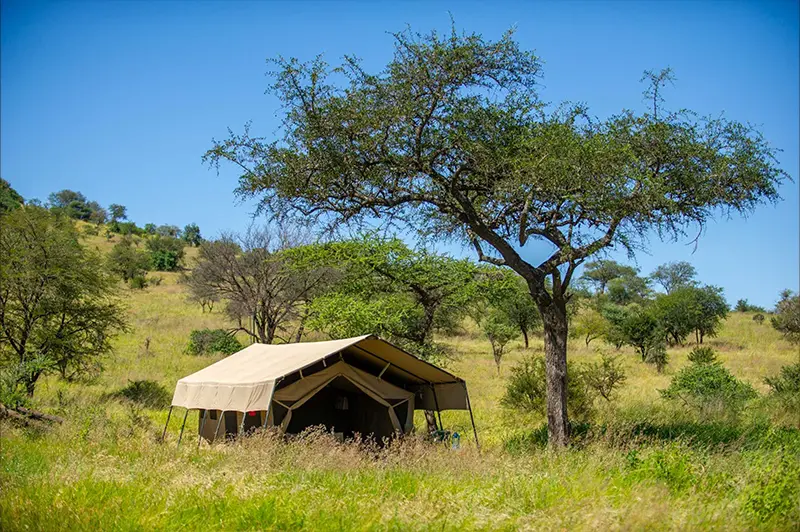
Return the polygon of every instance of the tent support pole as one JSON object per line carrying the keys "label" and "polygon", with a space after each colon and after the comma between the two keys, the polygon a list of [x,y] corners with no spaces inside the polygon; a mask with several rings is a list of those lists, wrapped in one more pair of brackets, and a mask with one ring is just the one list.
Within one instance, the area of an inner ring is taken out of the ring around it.
{"label": "tent support pole", "polygon": [[247,412],[242,412],[243,417],[239,427],[238,435],[237,436],[240,440],[243,435],[244,425],[247,416]]}
{"label": "tent support pole", "polygon": [[213,439],[212,438],[212,443],[216,441],[221,423],[224,417],[224,411],[220,411],[219,414],[218,422],[216,426]]}
{"label": "tent support pole", "polygon": [[[264,421],[262,425],[262,429],[266,429],[271,408],[275,392],[276,387],[282,380],[282,378],[276,382],[272,389],[267,406],[265,413]],[[324,364],[324,357],[323,362]]]}
{"label": "tent support pole", "polygon": [[480,446],[479,442],[476,428],[472,409],[470,400],[466,385],[466,383],[464,383],[465,394],[471,422],[476,443],[476,447],[480,452]]}
{"label": "tent support pole", "polygon": [[438,398],[435,388],[435,385],[431,384],[431,388],[433,392],[435,403],[436,409],[438,416],[440,430],[444,430],[442,421],[441,416],[441,412],[439,407]]}
{"label": "tent support pole", "polygon": [[199,449],[202,439],[204,428],[208,415],[208,409],[205,409],[200,427],[198,438],[197,449]]}
{"label": "tent support pole", "polygon": [[181,441],[188,415],[189,410],[187,407],[184,417],[180,432],[179,438],[177,444],[179,446]]}
{"label": "tent support pole", "polygon": [[174,407],[171,405],[169,409],[168,414],[165,425],[161,440],[163,442],[165,439],[167,429],[170,419],[172,411]]}

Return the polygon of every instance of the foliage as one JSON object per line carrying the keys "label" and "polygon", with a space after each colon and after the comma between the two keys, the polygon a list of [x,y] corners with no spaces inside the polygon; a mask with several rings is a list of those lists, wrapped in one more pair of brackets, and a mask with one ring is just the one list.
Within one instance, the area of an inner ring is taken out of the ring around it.
{"label": "foliage", "polygon": [[752,312],[765,313],[766,311],[764,308],[759,306],[750,304],[747,299],[738,299],[734,309],[737,312]]}
{"label": "foliage", "polygon": [[145,234],[144,230],[140,228],[133,222],[121,222],[117,220],[112,220],[108,227],[111,232],[123,235],[141,235]]}
{"label": "foliage", "polygon": [[50,207],[54,212],[62,214],[70,218],[85,221],[91,221],[95,223],[102,223],[105,219],[105,210],[96,202],[88,200],[82,193],[66,189],[50,194],[48,200]]}
{"label": "foliage", "polygon": [[[539,414],[546,415],[546,399],[547,395],[545,359],[541,356],[527,356],[520,362],[512,367],[506,390],[501,402],[506,407]],[[582,368],[573,364],[568,364],[567,387],[569,415],[571,419],[577,422],[584,422],[590,420],[594,412],[591,391],[584,377]]]}
{"label": "foliage", "polygon": [[627,339],[624,324],[633,313],[637,311],[639,307],[635,305],[628,307],[608,303],[600,306],[599,312],[608,324],[604,337],[605,341],[619,349],[627,343]]}
{"label": "foliage", "polygon": [[515,324],[511,323],[506,315],[498,311],[494,311],[489,314],[483,322],[482,327],[484,333],[490,342],[495,363],[497,367],[498,374],[500,373],[501,361],[507,344],[518,336],[519,332]]}
{"label": "foliage", "polygon": [[753,316],[753,321],[760,325],[761,324],[765,321],[765,317],[762,313],[758,313]]}
{"label": "foliage", "polygon": [[75,378],[98,370],[101,357],[111,351],[111,340],[116,333],[125,329],[123,309],[113,297],[114,281],[104,268],[102,258],[81,246],[77,230],[70,220],[37,207],[27,206],[4,215],[0,224],[0,280],[0,362],[3,367],[21,366],[31,370],[21,376],[28,394],[32,396],[39,376],[56,371],[64,378]]}
{"label": "foliage", "polygon": [[205,300],[225,300],[227,316],[236,321],[237,328],[259,342],[270,344],[283,333],[288,332],[288,326],[297,319],[300,323],[294,340],[299,342],[298,335],[302,335],[304,307],[327,281],[326,271],[318,269],[300,270],[294,267],[286,251],[298,243],[297,236],[284,231],[251,228],[245,235],[225,234],[217,241],[206,241],[201,244],[196,264],[187,280],[188,286],[193,298]]}
{"label": "foliage", "polygon": [[585,266],[584,272],[581,278],[584,282],[593,286],[598,295],[603,295],[609,282],[615,279],[625,277],[636,277],[638,273],[638,269],[609,260],[605,259],[599,259],[594,261],[588,262]]}
{"label": "foliage", "polygon": [[9,182],[1,178],[0,179],[0,215],[15,209],[24,204],[24,200],[20,194],[18,194],[16,190],[12,188]]}
{"label": "foliage", "polygon": [[718,362],[716,354],[712,348],[705,346],[697,346],[687,356],[689,362],[696,364],[713,364]]}
{"label": "foliage", "polygon": [[146,223],[143,229],[146,234],[152,235],[156,234],[156,230],[157,228],[155,224],[151,223]]}
{"label": "foliage", "polygon": [[659,391],[663,398],[670,400],[679,400],[686,406],[705,416],[717,414],[737,415],[749,400],[755,398],[758,394],[751,385],[736,378],[719,362],[709,361],[708,352],[696,355],[696,360],[683,368],[674,376],[667,389]]}
{"label": "foliage", "polygon": [[109,395],[111,398],[122,399],[147,407],[157,409],[169,406],[171,399],[171,395],[163,386],[152,380],[136,380],[134,381],[129,381],[126,386]]}
{"label": "foliage", "polygon": [[794,294],[789,290],[785,290],[781,295],[781,299],[776,306],[775,315],[771,318],[771,322],[774,328],[782,333],[787,340],[793,343],[800,343],[800,295]]}
{"label": "foliage", "polygon": [[690,263],[683,261],[679,261],[661,265],[650,275],[651,279],[662,286],[668,295],[676,288],[694,286],[696,283],[695,279],[696,273],[696,269]]}
{"label": "foliage", "polygon": [[181,267],[184,254],[184,243],[179,239],[167,236],[156,235],[146,240],[146,246],[150,254],[151,269],[158,271],[175,271]]}
{"label": "foliage", "polygon": [[209,355],[219,353],[230,355],[242,349],[242,345],[233,334],[223,329],[204,329],[200,330],[193,330],[190,335],[189,343],[186,349],[187,353],[194,355]]}
{"label": "foliage", "polygon": [[127,209],[125,206],[118,204],[110,204],[108,210],[112,222],[114,222],[127,219]]}
{"label": "foliage", "polygon": [[800,361],[794,364],[783,366],[780,371],[779,375],[772,377],[765,377],[764,382],[771,388],[771,395],[777,399],[791,412],[797,413],[800,412]]}
{"label": "foliage", "polygon": [[481,271],[469,260],[459,260],[421,248],[413,250],[397,238],[382,238],[368,233],[360,238],[299,247],[289,253],[297,268],[335,269],[337,277],[331,289],[335,294],[320,302],[311,302],[309,327],[327,331],[351,327],[340,322],[346,319],[343,313],[329,312],[331,301],[338,300],[375,312],[376,300],[386,300],[386,307],[367,320],[375,329],[363,333],[382,331],[391,339],[411,346],[417,355],[434,347],[433,330],[449,332],[456,328],[465,314],[465,309],[479,291]]}
{"label": "foliage", "polygon": [[538,310],[530,295],[527,285],[521,277],[512,271],[492,266],[480,267],[477,285],[470,286],[470,296],[465,298],[467,307],[473,309],[471,315],[478,325],[482,326],[483,318],[493,312],[501,312],[505,317],[505,321],[515,325],[523,337],[525,349],[529,348],[529,337],[541,324],[541,318]]}
{"label": "foliage", "polygon": [[651,291],[649,287],[647,279],[634,275],[629,276],[619,277],[609,281],[607,295],[610,302],[620,305],[627,305],[633,303],[643,303],[650,295]]}
{"label": "foliage", "polygon": [[651,309],[644,308],[636,310],[628,313],[624,320],[620,325],[619,330],[620,337],[624,343],[630,345],[636,349],[641,357],[642,361],[646,362],[650,355],[651,351],[660,349],[663,343],[664,331]]}
{"label": "foliage", "polygon": [[652,345],[648,351],[644,361],[655,366],[658,373],[662,373],[668,363],[669,359],[666,347],[663,341],[659,341]]}
{"label": "foliage", "polygon": [[673,343],[680,344],[694,331],[697,343],[702,343],[705,336],[715,336],[719,328],[721,320],[727,316],[728,308],[722,293],[722,288],[707,286],[701,288],[684,286],[675,288],[668,294],[659,295],[655,300],[654,311],[661,325]]}
{"label": "foliage", "polygon": [[179,227],[174,225],[160,225],[155,229],[155,233],[160,236],[163,237],[175,238],[176,239],[181,237],[181,231]]}
{"label": "foliage", "polygon": [[135,277],[143,279],[151,263],[150,255],[145,251],[138,249],[138,244],[129,236],[125,236],[114,246],[106,258],[109,265],[109,270],[119,276],[126,282],[132,281]]}
{"label": "foliage", "polygon": [[[702,226],[719,211],[747,213],[765,200],[777,201],[779,186],[788,175],[777,165],[776,152],[754,127],[724,118],[699,118],[693,112],[664,109],[662,87],[673,79],[669,70],[644,74],[649,86],[645,93],[653,108],[642,113],[626,110],[603,120],[590,119],[584,105],[549,106],[538,100],[537,85],[542,63],[533,53],[521,49],[510,31],[493,43],[476,34],[460,34],[454,29],[450,35],[405,33],[395,34],[395,54],[385,69],[368,74],[357,59],[347,56],[339,67],[331,68],[320,58],[305,64],[293,59],[277,59],[272,91],[283,107],[281,137],[271,142],[245,132],[214,143],[204,158],[214,165],[228,160],[242,170],[237,192],[244,198],[257,198],[261,209],[279,218],[295,217],[303,223],[318,223],[329,229],[375,221],[405,223],[427,237],[470,242],[481,260],[510,267],[524,278],[543,317],[547,347],[555,354],[549,369],[554,387],[566,386],[567,295],[573,275],[582,262],[607,247],[617,245],[632,251],[653,231],[665,237],[682,237],[687,227]],[[567,445],[567,409],[561,392],[550,396],[550,442],[557,446]],[[523,258],[522,249],[530,239],[553,245],[553,253],[533,263]]]}
{"label": "foliage", "polygon": [[199,226],[195,223],[192,223],[185,226],[182,235],[182,239],[186,242],[191,246],[197,247],[202,243],[203,239],[201,235]]}
{"label": "foliage", "polygon": [[[149,283],[147,277],[143,274],[138,273],[129,279],[129,284],[130,288],[135,289],[143,289],[147,287]],[[149,259],[148,262],[149,265]]]}
{"label": "foliage", "polygon": [[603,354],[600,362],[591,363],[584,365],[582,374],[585,384],[599,396],[609,402],[611,401],[616,391],[624,384],[627,379],[621,362],[617,357]]}
{"label": "foliage", "polygon": [[609,321],[598,311],[594,308],[590,306],[583,309],[579,312],[573,320],[571,326],[571,332],[576,336],[582,338],[587,346],[595,339],[604,337],[608,334],[610,325]]}

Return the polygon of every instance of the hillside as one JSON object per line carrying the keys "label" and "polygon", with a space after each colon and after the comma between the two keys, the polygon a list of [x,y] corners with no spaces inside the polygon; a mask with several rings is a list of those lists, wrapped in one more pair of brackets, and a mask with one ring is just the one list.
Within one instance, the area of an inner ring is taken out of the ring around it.
{"label": "hillside", "polygon": [[[142,291],[121,286],[132,330],[114,340],[115,354],[104,362],[105,371],[92,382],[68,383],[49,377],[38,386],[35,401],[38,408],[67,418],[65,423],[45,432],[27,431],[2,421],[2,521],[4,529],[77,529],[228,528],[388,529],[646,528],[793,529],[800,517],[800,435],[790,415],[776,414],[759,401],[737,421],[698,421],[685,411],[662,400],[658,392],[685,363],[690,346],[669,350],[670,362],[662,375],[626,347],[620,351],[628,379],[616,402],[599,406],[598,419],[567,453],[553,454],[540,443],[543,419],[513,412],[499,406],[510,368],[527,353],[543,351],[541,338],[534,338],[527,352],[518,341],[509,350],[498,376],[488,342],[467,322],[461,335],[439,339],[450,346],[454,355],[448,367],[468,382],[483,452],[476,451],[466,412],[444,412],[444,425],[464,435],[462,448],[453,450],[411,439],[382,450],[337,444],[321,433],[295,443],[281,443],[270,433],[233,444],[196,447],[197,412],[190,413],[185,443],[176,448],[180,420],[173,417],[165,445],[157,442],[166,418],[167,404],[151,409],[113,396],[133,381],[148,380],[162,386],[167,403],[177,380],[217,360],[184,353],[191,330],[228,325],[219,307],[209,314],[188,302],[178,273],[155,273],[163,281]],[[756,324],[747,313],[731,313],[719,337],[707,340],[733,374],[766,393],[763,378],[796,361],[799,353],[766,323]],[[615,351],[596,340],[587,349],[582,340],[570,340],[571,361],[598,361],[600,350]],[[106,251],[115,243],[99,236],[86,238],[87,245]],[[417,427],[425,426],[418,412]]]}

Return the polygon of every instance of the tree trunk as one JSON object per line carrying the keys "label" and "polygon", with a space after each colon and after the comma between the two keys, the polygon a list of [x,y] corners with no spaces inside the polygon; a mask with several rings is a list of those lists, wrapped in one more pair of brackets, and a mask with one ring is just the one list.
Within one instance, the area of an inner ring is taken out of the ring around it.
{"label": "tree trunk", "polygon": [[427,432],[430,433],[438,429],[435,413],[435,411],[425,410],[425,416],[427,428]]}
{"label": "tree trunk", "polygon": [[528,332],[526,328],[524,327],[520,327],[524,340],[524,345],[525,349],[529,349],[529,341]]}
{"label": "tree trunk", "polygon": [[567,412],[567,348],[568,326],[565,302],[554,300],[545,306],[540,306],[540,311],[543,319],[545,352],[547,395],[548,440],[549,445],[556,448],[565,447],[569,442],[569,424]]}

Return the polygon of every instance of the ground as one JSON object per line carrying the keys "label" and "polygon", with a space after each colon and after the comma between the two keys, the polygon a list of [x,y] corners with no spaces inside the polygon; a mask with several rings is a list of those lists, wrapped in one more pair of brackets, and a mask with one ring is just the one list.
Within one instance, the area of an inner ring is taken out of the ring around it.
{"label": "ground", "polygon": [[[658,392],[685,363],[690,346],[670,350],[670,364],[661,375],[626,348],[619,352],[629,377],[616,402],[600,406],[596,423],[580,430],[574,446],[556,454],[543,445],[542,418],[515,413],[499,406],[509,370],[523,355],[542,352],[542,339],[534,339],[528,351],[518,342],[510,347],[498,376],[489,344],[466,323],[463,335],[443,339],[455,354],[447,367],[468,382],[481,444],[477,451],[466,412],[444,412],[444,426],[464,435],[460,450],[411,439],[383,449],[336,443],[322,432],[288,444],[269,433],[237,443],[196,448],[196,414],[190,414],[185,442],[176,447],[182,412],[172,418],[165,443],[158,443],[167,413],[167,407],[144,407],[113,396],[132,381],[147,380],[160,384],[169,399],[176,381],[219,358],[190,356],[184,352],[190,330],[227,325],[220,308],[209,314],[187,301],[179,274],[163,273],[161,284],[142,291],[122,288],[133,330],[115,340],[115,353],[105,361],[105,371],[92,382],[66,383],[50,377],[39,384],[34,401],[37,408],[65,417],[65,424],[43,430],[26,430],[3,422],[0,461],[0,526],[3,530],[98,529],[401,529],[774,529],[797,530],[800,517],[800,439],[796,413],[777,412],[760,398],[737,421],[700,420],[661,399]],[[798,360],[798,350],[780,337],[768,323],[756,324],[749,314],[731,313],[719,337],[708,341],[731,371],[766,394],[763,378]],[[596,341],[587,348],[581,339],[570,340],[570,361],[589,361],[615,349]],[[88,243],[106,249],[112,244],[97,236]]]}

